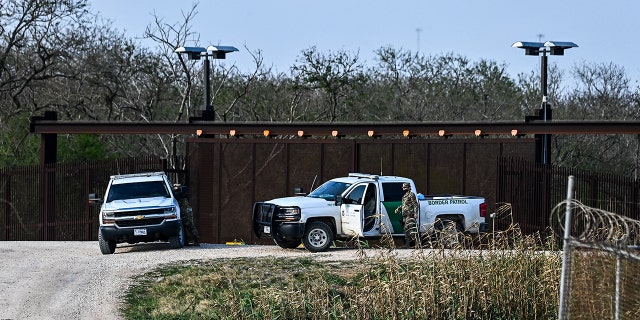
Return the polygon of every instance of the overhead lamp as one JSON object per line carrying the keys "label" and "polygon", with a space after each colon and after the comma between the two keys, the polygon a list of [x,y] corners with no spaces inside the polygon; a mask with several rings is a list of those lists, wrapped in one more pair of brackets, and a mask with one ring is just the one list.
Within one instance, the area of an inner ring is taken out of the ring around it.
{"label": "overhead lamp", "polygon": [[381,135],[379,134],[377,134],[373,131],[375,130],[368,130],[367,135],[371,138],[375,138],[373,139],[381,137]]}
{"label": "overhead lamp", "polygon": [[528,42],[518,41],[513,44],[512,47],[520,48],[525,50],[525,55],[535,55],[535,56],[539,55],[540,51],[541,48],[544,47],[544,43],[540,42]]}
{"label": "overhead lamp", "polygon": [[201,56],[205,58],[203,62],[204,66],[204,80],[205,90],[203,118],[210,120],[215,120],[215,114],[213,106],[210,101],[210,71],[209,56],[213,59],[226,59],[226,53],[238,51],[238,49],[232,46],[210,46],[206,48],[200,47],[179,47],[174,50],[181,58],[181,54],[186,54],[189,60],[200,60]]}
{"label": "overhead lamp", "polygon": [[189,60],[200,60],[202,53],[206,53],[207,51],[208,50],[202,47],[179,47],[173,51],[179,54],[186,54]]}
{"label": "overhead lamp", "polygon": [[211,56],[215,59],[225,59],[226,57],[226,53],[235,52],[239,51],[236,47],[230,46],[215,46],[211,45],[207,47],[206,51],[208,52],[212,52]]}
{"label": "overhead lamp", "polygon": [[270,131],[267,129],[268,130],[264,130],[263,133],[264,137],[269,137],[270,135]]}
{"label": "overhead lamp", "polygon": [[236,131],[235,129],[231,129],[229,132],[229,135],[232,137],[236,137],[237,132]]}
{"label": "overhead lamp", "polygon": [[487,134],[486,133],[482,133],[482,130],[478,129],[474,131],[474,133],[476,136],[477,137],[483,138],[487,136]]}
{"label": "overhead lamp", "polygon": [[408,137],[410,135],[410,131],[408,130],[403,130],[403,135],[404,137]]}
{"label": "overhead lamp", "polygon": [[[541,108],[537,117],[545,122],[552,120],[552,112],[550,104],[548,103],[547,90],[548,67],[547,54],[554,55],[564,55],[564,50],[579,46],[573,42],[563,41],[529,42],[519,41],[512,44],[512,47],[524,49],[526,55],[541,55],[541,61],[540,65],[541,69],[541,78],[540,80],[542,96]],[[551,134],[542,134],[540,139],[536,138],[536,161],[543,164],[550,164],[551,160]]]}
{"label": "overhead lamp", "polygon": [[512,136],[520,138],[521,137],[525,135],[524,133],[520,133],[517,129],[513,129],[512,131],[511,129],[511,134]]}
{"label": "overhead lamp", "polygon": [[197,129],[196,132],[196,134],[198,137],[202,135],[203,134],[203,130],[199,129]]}
{"label": "overhead lamp", "polygon": [[438,131],[438,134],[440,137],[444,137],[446,139],[452,136],[452,134],[446,132],[446,131],[442,129]]}
{"label": "overhead lamp", "polygon": [[545,41],[544,46],[549,48],[549,51],[551,55],[560,55],[560,56],[564,55],[564,50],[576,47],[578,47],[578,45],[572,42],[554,41]]}

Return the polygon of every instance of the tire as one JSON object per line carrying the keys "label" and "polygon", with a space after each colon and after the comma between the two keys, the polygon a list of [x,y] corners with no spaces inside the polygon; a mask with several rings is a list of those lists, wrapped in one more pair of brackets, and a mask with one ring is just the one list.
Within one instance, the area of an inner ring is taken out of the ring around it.
{"label": "tire", "polygon": [[463,229],[461,224],[455,221],[449,220],[441,220],[435,223],[435,228],[436,230],[434,235],[436,244],[438,247],[446,249],[458,248],[463,245],[464,238]]}
{"label": "tire", "polygon": [[275,243],[282,248],[287,249],[291,249],[296,248],[302,243],[301,239],[297,238],[286,238],[288,239],[284,239],[280,240],[274,239]]}
{"label": "tire", "polygon": [[315,221],[308,224],[307,226],[302,240],[304,244],[305,248],[311,252],[321,252],[325,251],[329,248],[333,241],[334,236],[331,227],[324,222],[320,221]]}
{"label": "tire", "polygon": [[184,229],[181,225],[180,229],[179,234],[175,236],[169,238],[170,247],[173,249],[179,249],[183,247],[184,245],[185,237],[184,233]]}
{"label": "tire", "polygon": [[105,240],[103,237],[101,230],[99,230],[98,237],[99,246],[102,254],[112,254],[115,252],[116,246],[116,242],[113,240]]}

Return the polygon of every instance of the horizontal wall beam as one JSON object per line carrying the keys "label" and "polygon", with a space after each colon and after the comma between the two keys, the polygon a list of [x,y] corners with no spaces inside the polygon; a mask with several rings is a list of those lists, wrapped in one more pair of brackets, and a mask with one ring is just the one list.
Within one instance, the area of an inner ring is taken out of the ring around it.
{"label": "horizontal wall beam", "polygon": [[520,122],[409,122],[383,123],[295,123],[265,122],[220,122],[192,120],[188,123],[158,122],[100,122],[47,120],[40,117],[32,117],[30,131],[36,134],[171,134],[218,135],[298,136],[302,137],[313,136],[434,136],[469,135],[473,136],[500,135],[516,136],[540,134],[640,134],[640,121],[560,121],[544,122],[540,121]]}

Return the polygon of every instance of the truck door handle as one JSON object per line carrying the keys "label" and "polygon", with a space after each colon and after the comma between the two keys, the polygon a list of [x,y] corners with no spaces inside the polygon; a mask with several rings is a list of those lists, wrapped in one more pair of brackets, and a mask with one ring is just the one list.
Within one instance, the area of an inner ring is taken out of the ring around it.
{"label": "truck door handle", "polygon": [[361,210],[354,210],[354,212],[359,212]]}

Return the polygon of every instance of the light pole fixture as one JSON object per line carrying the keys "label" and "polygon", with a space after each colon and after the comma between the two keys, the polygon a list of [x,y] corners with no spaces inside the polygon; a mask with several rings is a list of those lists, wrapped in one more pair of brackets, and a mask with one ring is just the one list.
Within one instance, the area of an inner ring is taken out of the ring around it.
{"label": "light pole fixture", "polygon": [[232,52],[239,51],[238,49],[232,46],[215,46],[211,45],[206,48],[202,47],[179,47],[173,51],[179,54],[186,54],[189,60],[200,60],[201,57],[204,57],[204,74],[205,92],[203,118],[209,120],[215,120],[215,113],[210,101],[210,69],[209,56],[212,59],[225,59],[227,53]]}
{"label": "light pole fixture", "polygon": [[[518,41],[513,44],[512,47],[520,48],[525,50],[525,55],[539,56],[541,52],[541,84],[542,100],[540,112],[537,118],[546,122],[552,120],[552,113],[547,96],[547,80],[548,76],[547,59],[547,54],[552,55],[564,55],[564,50],[579,46],[572,42],[559,41],[531,42]],[[551,154],[550,150],[551,138],[550,134],[544,134],[536,138],[536,161],[545,164],[550,164],[551,160]]]}

